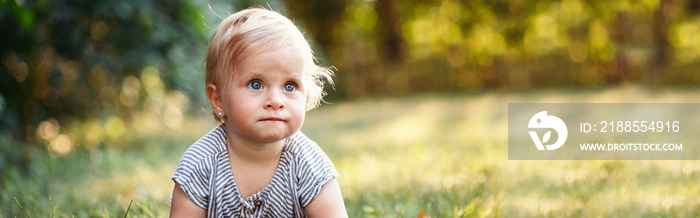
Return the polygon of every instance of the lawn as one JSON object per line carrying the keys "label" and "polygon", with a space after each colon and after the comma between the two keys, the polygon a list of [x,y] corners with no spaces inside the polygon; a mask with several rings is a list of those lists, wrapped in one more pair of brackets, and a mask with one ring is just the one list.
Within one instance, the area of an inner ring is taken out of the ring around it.
{"label": "lawn", "polygon": [[[649,216],[700,217],[700,161],[519,161],[507,160],[507,103],[512,102],[697,102],[698,90],[671,90],[651,92],[633,85],[620,88],[584,91],[576,90],[550,90],[519,93],[455,94],[418,95],[398,98],[372,98],[343,102],[332,102],[308,113],[302,131],[317,142],[331,158],[341,175],[339,181],[350,217],[441,217],[618,216],[630,217]],[[0,198],[0,215],[4,217],[25,216],[14,197],[32,217],[47,217],[53,214],[57,217],[122,217],[128,208],[131,216],[167,216],[172,183],[169,179],[185,149],[214,125],[208,115],[196,114],[187,119],[182,128],[143,135],[138,145],[123,149],[105,149],[75,152],[65,157],[50,155],[38,148],[30,154],[34,161],[24,169],[11,170],[2,180]],[[8,138],[0,138],[0,143],[11,143]]]}

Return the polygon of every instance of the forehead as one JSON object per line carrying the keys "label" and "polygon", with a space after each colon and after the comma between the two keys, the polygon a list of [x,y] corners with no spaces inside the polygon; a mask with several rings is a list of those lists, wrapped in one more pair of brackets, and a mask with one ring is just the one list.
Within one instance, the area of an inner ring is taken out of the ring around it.
{"label": "forehead", "polygon": [[253,53],[249,53],[249,55],[245,55],[236,63],[234,67],[236,74],[242,75],[247,74],[260,74],[268,72],[280,72],[290,74],[303,74],[305,61],[303,59],[303,54],[299,49],[294,46],[284,46],[284,47]]}

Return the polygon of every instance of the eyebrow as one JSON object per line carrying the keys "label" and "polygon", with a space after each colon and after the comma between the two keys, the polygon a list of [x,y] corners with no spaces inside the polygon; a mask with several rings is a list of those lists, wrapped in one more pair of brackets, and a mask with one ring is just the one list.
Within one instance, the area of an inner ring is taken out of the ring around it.
{"label": "eyebrow", "polygon": [[246,77],[242,77],[247,79],[245,80],[256,79],[254,78],[259,78],[263,77],[264,74],[263,73],[259,73],[255,72],[257,73],[253,73],[250,75],[243,75]]}
{"label": "eyebrow", "polygon": [[[244,82],[247,82],[253,79],[261,79],[265,77],[265,73],[255,72],[253,73],[247,73],[251,75],[242,75],[244,79]],[[291,73],[286,73],[285,75],[287,79],[287,80],[295,82],[300,83],[303,81],[303,75],[299,74]]]}

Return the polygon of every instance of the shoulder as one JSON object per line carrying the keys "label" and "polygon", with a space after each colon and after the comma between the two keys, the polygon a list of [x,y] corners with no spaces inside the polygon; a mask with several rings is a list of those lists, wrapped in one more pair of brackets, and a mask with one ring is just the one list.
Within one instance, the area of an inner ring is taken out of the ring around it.
{"label": "shoulder", "polygon": [[297,163],[312,162],[323,161],[332,164],[326,155],[316,142],[313,141],[301,132],[298,132],[286,139],[285,144],[287,152],[292,156]]}
{"label": "shoulder", "polygon": [[299,132],[294,135],[289,137],[285,142],[286,150],[294,162],[295,170],[295,178],[297,186],[297,192],[302,206],[305,207],[316,197],[328,181],[339,176],[337,171],[329,158],[317,144],[308,138],[303,133]]}
{"label": "shoulder", "polygon": [[225,130],[222,126],[218,126],[191,145],[183,155],[172,178],[173,181],[178,184],[191,200],[201,207],[206,207],[207,201],[209,181],[210,175],[213,169],[220,163],[214,158],[226,152],[226,134]]}
{"label": "shoulder", "polygon": [[226,151],[226,132],[224,126],[218,126],[213,129],[190,146],[183,155],[178,168],[178,172],[182,168],[192,168],[193,166],[202,164],[202,162],[207,160],[219,153]]}
{"label": "shoulder", "polygon": [[310,176],[307,174],[337,174],[335,167],[328,156],[318,144],[304,135],[303,133],[299,132],[289,137],[285,142],[285,148],[297,167],[297,176],[299,177]]}
{"label": "shoulder", "polygon": [[192,145],[188,148],[183,157],[192,155],[196,157],[201,156],[206,156],[215,153],[221,152],[226,150],[226,131],[223,126],[219,125],[210,131],[198,140]]}

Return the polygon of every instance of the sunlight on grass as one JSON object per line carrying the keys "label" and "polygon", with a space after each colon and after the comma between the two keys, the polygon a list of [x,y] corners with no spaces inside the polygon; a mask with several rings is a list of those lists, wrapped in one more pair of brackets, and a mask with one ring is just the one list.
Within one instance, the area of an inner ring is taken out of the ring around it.
{"label": "sunlight on grass", "polygon": [[[507,103],[512,102],[696,102],[697,91],[682,90],[649,92],[633,86],[609,90],[583,91],[556,90],[521,93],[494,93],[479,95],[424,95],[401,98],[382,98],[333,103],[308,112],[302,131],[319,144],[329,156],[340,173],[339,181],[350,217],[448,217],[597,216],[699,216],[700,210],[700,161],[625,161],[603,160],[577,161],[508,161],[508,130]],[[212,128],[214,124],[209,114],[202,112],[184,120],[181,127],[167,131],[126,132],[135,135],[137,145],[126,149],[100,149],[76,152],[64,157],[36,154],[38,161],[30,166],[32,181],[19,180],[19,171],[8,172],[0,198],[1,203],[0,214],[9,217],[25,215],[12,199],[16,196],[31,217],[48,216],[55,201],[57,217],[122,217],[129,207],[129,216],[164,217],[169,213],[169,199],[173,184],[170,177],[186,148]]]}
{"label": "sunlight on grass", "polygon": [[633,86],[615,89],[583,92],[579,91],[537,92],[519,94],[455,95],[430,95],[399,99],[371,99],[327,105],[309,113],[303,130],[308,136],[317,141],[333,160],[341,175],[339,181],[351,216],[463,216],[600,216],[697,215],[700,208],[695,196],[700,190],[695,181],[698,177],[698,161],[509,161],[507,155],[507,102],[696,102],[696,92],[679,90],[652,93]]}

